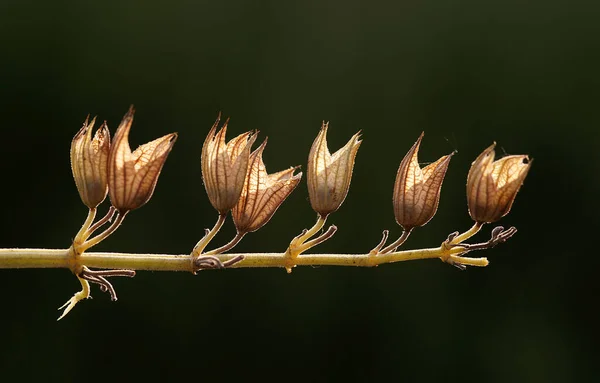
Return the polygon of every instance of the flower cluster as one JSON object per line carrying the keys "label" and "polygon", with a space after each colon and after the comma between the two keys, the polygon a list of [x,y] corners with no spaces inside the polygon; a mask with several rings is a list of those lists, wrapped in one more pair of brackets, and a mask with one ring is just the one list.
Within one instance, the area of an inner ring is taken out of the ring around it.
{"label": "flower cluster", "polygon": [[[418,154],[423,138],[422,133],[400,162],[393,189],[393,213],[402,232],[397,240],[386,246],[389,232],[385,230],[379,244],[366,255],[342,255],[300,256],[306,251],[332,237],[338,228],[334,225],[322,230],[329,216],[340,208],[348,193],[358,150],[362,142],[359,131],[342,147],[331,155],[327,143],[328,123],[323,122],[309,152],[306,172],[310,204],[318,219],[312,228],[304,230],[292,240],[282,255],[254,255],[254,260],[245,258],[254,254],[222,255],[236,245],[246,235],[264,226],[301,181],[302,174],[297,165],[274,173],[268,173],[262,157],[267,145],[267,138],[253,151],[258,132],[248,131],[228,141],[226,135],[229,119],[220,127],[220,114],[209,131],[201,150],[201,172],[208,199],[219,215],[213,229],[208,229],[190,253],[188,270],[194,273],[202,269],[244,266],[278,265],[290,271],[299,264],[327,264],[373,266],[382,263],[413,259],[436,258],[461,268],[487,265],[487,258],[469,258],[462,256],[471,251],[489,248],[507,240],[516,232],[516,228],[495,228],[489,241],[476,244],[465,244],[466,240],[478,232],[485,223],[496,222],[508,213],[532,163],[526,155],[507,156],[495,161],[494,144],[485,150],[472,164],[467,181],[467,200],[469,214],[475,222],[471,229],[461,234],[456,232],[449,235],[439,248],[400,252],[396,250],[406,241],[413,229],[424,226],[434,217],[439,205],[442,185],[454,153],[447,154],[424,167],[419,165]],[[127,213],[146,204],[153,194],[158,178],[177,137],[174,132],[142,145],[132,152],[128,142],[134,114],[133,106],[123,118],[111,142],[107,126],[104,122],[92,137],[95,120],[87,120],[74,138],[71,147],[71,163],[76,185],[83,203],[89,208],[90,213],[69,250],[68,266],[78,277],[84,289],[65,304],[65,315],[79,300],[89,297],[89,282],[98,284],[116,300],[116,293],[106,278],[112,276],[134,276],[134,270],[91,271],[81,260],[81,255],[116,230]],[[230,212],[236,229],[236,235],[229,243],[209,251],[204,250],[223,225]],[[110,197],[111,207],[105,217],[94,223],[96,209],[106,196]],[[108,222],[112,223],[103,232],[91,238],[93,233]]]}
{"label": "flower cluster", "polygon": [[96,132],[92,140],[91,135],[95,120],[88,124],[88,118],[79,132],[74,137],[71,147],[71,164],[76,185],[83,203],[91,209],[95,209],[105,198],[109,192],[112,207],[123,214],[129,211],[140,207],[147,203],[153,193],[162,168],[177,138],[177,133],[169,134],[141,146],[132,152],[129,145],[128,139],[134,115],[134,110],[131,106],[116,131],[112,145],[110,141],[110,134],[105,121]]}
{"label": "flower cluster", "polygon": [[[177,138],[177,133],[169,134],[140,146],[132,153],[129,143],[129,133],[133,122],[134,108],[130,107],[121,122],[111,144],[109,131],[106,122],[92,135],[95,118],[90,123],[88,116],[80,130],[73,138],[70,152],[72,171],[81,200],[89,209],[88,217],[75,237],[69,251],[69,267],[82,283],[82,291],[76,294],[60,308],[65,308],[61,318],[69,312],[79,300],[89,298],[89,283],[99,284],[101,289],[110,293],[112,301],[117,299],[115,290],[105,277],[120,276],[132,277],[136,273],[132,270],[120,270],[92,271],[81,262],[81,256],[85,251],[103,241],[118,228],[129,211],[136,209],[146,204],[152,196],[164,164]],[[109,194],[111,205],[106,216],[94,223],[97,208]],[[112,221],[110,225],[98,235],[91,237],[100,227]]]}

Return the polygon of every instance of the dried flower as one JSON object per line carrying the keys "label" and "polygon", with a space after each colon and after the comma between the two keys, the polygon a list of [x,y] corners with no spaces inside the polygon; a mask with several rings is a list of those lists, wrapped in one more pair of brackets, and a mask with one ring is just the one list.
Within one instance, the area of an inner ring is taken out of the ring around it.
{"label": "dried flower", "polygon": [[141,207],[151,198],[163,166],[174,144],[177,137],[176,133],[169,134],[140,146],[135,151],[131,152],[128,138],[134,115],[134,108],[130,107],[120,124],[114,136],[114,141],[111,147],[108,163],[109,173],[108,179],[110,200],[113,206],[122,213]]}
{"label": "dried flower", "polygon": [[494,162],[495,153],[494,149],[496,144],[494,143],[480,154],[472,164],[468,175],[467,186],[467,196],[469,213],[473,220],[482,223],[489,223],[497,221],[509,212],[519,189],[523,183],[532,163],[526,155],[513,155],[504,157]]}
{"label": "dried flower", "polygon": [[278,208],[297,186],[303,173],[293,174],[299,167],[294,167],[272,174],[268,174],[264,163],[262,159],[262,155],[266,145],[267,139],[250,155],[249,164],[249,169],[239,201],[233,209],[232,214],[238,233],[244,233],[256,231],[267,223],[272,217]]}
{"label": "dried flower", "polygon": [[397,223],[406,230],[425,225],[435,214],[438,208],[442,184],[451,158],[454,153],[443,157],[421,169],[418,162],[418,152],[424,133],[421,133],[418,139],[408,152],[400,164],[395,181],[393,198],[394,212]]}
{"label": "dried flower", "polygon": [[220,114],[211,129],[203,145],[201,162],[203,179],[209,199],[214,208],[222,215],[227,214],[236,204],[240,197],[248,170],[250,151],[256,137],[252,132],[246,132],[225,143],[225,136],[229,119],[217,133],[216,132],[220,119]]}
{"label": "dried flower", "polygon": [[110,134],[105,121],[95,133],[93,139],[91,135],[95,122],[95,118],[88,124],[89,115],[79,132],[74,137],[72,141],[70,154],[72,171],[78,191],[83,202],[87,206],[91,209],[96,208],[105,198],[108,192],[107,175],[107,166],[110,147]]}
{"label": "dried flower", "polygon": [[307,178],[310,201],[313,209],[319,214],[324,217],[338,209],[345,199],[348,192],[351,180],[354,163],[357,151],[362,141],[359,140],[360,136],[360,132],[351,137],[347,144],[332,155],[330,153],[327,146],[326,135],[328,127],[328,123],[323,122],[321,129],[312,146],[309,155],[307,170]]}

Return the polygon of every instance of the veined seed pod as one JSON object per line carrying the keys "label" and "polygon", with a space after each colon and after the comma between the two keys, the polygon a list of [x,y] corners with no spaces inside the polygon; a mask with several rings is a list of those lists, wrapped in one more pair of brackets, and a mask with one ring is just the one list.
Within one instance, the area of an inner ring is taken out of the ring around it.
{"label": "veined seed pod", "polygon": [[517,194],[527,175],[532,162],[527,155],[509,155],[494,162],[495,154],[494,150],[496,143],[494,143],[480,154],[472,164],[467,178],[467,196],[469,213],[474,221],[484,223],[496,222],[510,211]]}
{"label": "veined seed pod", "polygon": [[310,202],[313,210],[322,216],[326,216],[338,209],[346,197],[349,189],[356,155],[361,142],[360,137],[360,132],[351,137],[347,144],[332,155],[331,155],[327,146],[326,136],[328,127],[328,123],[323,122],[321,129],[310,150],[307,169],[307,179]]}
{"label": "veined seed pod", "polygon": [[418,152],[424,133],[422,133],[401,162],[398,170],[394,187],[393,203],[396,222],[406,230],[425,225],[435,214],[438,208],[442,184],[451,158],[454,153],[443,157],[421,169],[418,162]]}
{"label": "veined seed pod", "polygon": [[264,163],[262,157],[267,141],[266,139],[250,156],[250,164],[240,199],[232,211],[232,216],[238,233],[244,233],[256,231],[267,223],[272,217],[278,208],[297,186],[303,173],[293,174],[299,167],[294,167],[272,174],[268,174]]}
{"label": "veined seed pod", "polygon": [[214,208],[222,215],[227,214],[237,203],[241,194],[248,169],[249,159],[251,147],[257,136],[251,132],[244,133],[234,138],[227,143],[225,141],[228,119],[220,130],[216,132],[220,119],[220,114],[211,129],[203,145],[201,163],[203,180],[210,201]]}
{"label": "veined seed pod", "polygon": [[151,198],[158,180],[160,173],[177,137],[176,133],[169,134],[140,146],[135,151],[131,152],[128,138],[134,115],[134,108],[130,107],[129,111],[125,115],[114,136],[114,141],[110,151],[108,179],[110,200],[113,206],[122,213],[141,207]]}
{"label": "veined seed pod", "polygon": [[80,130],[74,137],[71,144],[70,154],[72,171],[79,194],[84,204],[91,209],[96,208],[105,198],[108,192],[107,176],[108,170],[107,166],[110,147],[110,134],[105,121],[97,131],[92,139],[92,132],[95,122],[95,118],[88,124],[89,116]]}

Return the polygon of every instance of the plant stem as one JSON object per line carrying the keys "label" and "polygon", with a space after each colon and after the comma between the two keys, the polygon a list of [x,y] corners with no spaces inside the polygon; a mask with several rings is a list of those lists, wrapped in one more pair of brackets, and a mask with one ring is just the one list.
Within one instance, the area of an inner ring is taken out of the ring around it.
{"label": "plant stem", "polygon": [[453,239],[450,243],[453,244],[458,244],[463,242],[476,234],[480,231],[483,226],[483,223],[477,222],[469,229],[469,230],[459,235]]}
{"label": "plant stem", "polygon": [[[422,259],[449,258],[468,266],[487,266],[487,258],[465,258],[459,256],[466,251],[459,247],[448,249],[441,247],[424,249],[408,250],[379,255],[375,257],[368,254],[301,254],[295,258],[295,265],[314,266],[326,265],[335,266],[357,266],[368,267],[388,263]],[[185,271],[192,272],[192,256],[188,254],[179,255],[93,252],[81,254],[80,261],[82,265],[92,268],[167,271]],[[68,249],[0,249],[0,269],[17,268],[69,268]],[[285,253],[248,253],[242,254],[228,253],[214,256],[225,262],[237,256],[243,255],[244,259],[231,267],[235,268],[272,267],[286,267],[288,260]]]}
{"label": "plant stem", "polygon": [[234,238],[228,243],[220,247],[204,253],[201,255],[214,255],[223,253],[231,249],[237,245],[243,238],[246,234],[247,233],[243,233],[237,232]]}
{"label": "plant stem", "polygon": [[291,273],[293,268],[296,266],[295,260],[301,253],[322,242],[331,237],[337,229],[334,225],[328,231],[320,235],[316,238],[307,242],[305,242],[315,235],[324,226],[328,216],[319,214],[316,222],[310,230],[303,229],[303,233],[293,238],[285,254],[285,267],[288,273]]}
{"label": "plant stem", "polygon": [[220,214],[218,219],[212,229],[206,233],[204,237],[200,240],[198,242],[194,247],[191,255],[195,258],[199,256],[213,238],[219,231],[223,225],[226,219],[227,214]]}
{"label": "plant stem", "polygon": [[94,220],[96,215],[97,209],[95,208],[91,208],[88,210],[88,214],[82,226],[79,231],[76,235],[73,241],[75,243],[80,244],[78,243],[83,243],[88,237],[89,236],[88,231]]}
{"label": "plant stem", "polygon": [[317,220],[313,227],[307,231],[307,232],[300,236],[297,240],[298,245],[300,245],[307,241],[307,240],[315,235],[318,231],[322,229],[326,222],[327,218],[327,216],[323,216],[319,215]]}
{"label": "plant stem", "polygon": [[117,216],[113,222],[106,230],[94,237],[84,242],[81,250],[82,252],[96,245],[105,239],[113,233],[121,224],[126,216],[127,212],[123,213],[117,211]]}
{"label": "plant stem", "polygon": [[324,242],[333,236],[337,230],[337,228],[335,225],[331,225],[327,230],[317,237],[302,244],[297,248],[298,255],[315,246],[319,244]]}
{"label": "plant stem", "polygon": [[78,302],[84,299],[88,299],[90,296],[90,286],[88,282],[84,279],[78,276],[77,277],[82,287],[82,290],[74,294],[74,296],[68,300],[65,304],[58,308],[58,310],[64,309],[63,313],[60,316],[57,320],[58,321],[65,317],[75,306]]}
{"label": "plant stem", "polygon": [[116,211],[115,207],[111,205],[106,215],[89,228],[87,232],[87,237],[91,236],[91,235],[103,225],[112,219]]}
{"label": "plant stem", "polygon": [[408,238],[412,231],[412,227],[411,229],[404,230],[399,238],[394,242],[380,251],[381,254],[383,254],[394,251],[405,242]]}

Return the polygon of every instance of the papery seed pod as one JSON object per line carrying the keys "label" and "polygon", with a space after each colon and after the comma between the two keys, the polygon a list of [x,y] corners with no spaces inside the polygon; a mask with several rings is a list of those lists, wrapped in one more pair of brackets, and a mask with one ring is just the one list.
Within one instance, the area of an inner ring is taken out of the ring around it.
{"label": "papery seed pod", "polygon": [[438,208],[442,184],[451,158],[454,153],[443,157],[421,169],[418,162],[418,152],[424,133],[422,133],[403,159],[398,170],[394,187],[393,203],[396,222],[406,230],[425,225],[435,214]]}
{"label": "papery seed pod", "polygon": [[232,210],[232,216],[238,233],[244,233],[256,231],[267,223],[272,217],[278,208],[297,186],[303,173],[293,174],[299,167],[292,167],[286,170],[271,174],[267,173],[265,165],[262,159],[262,155],[266,145],[267,139],[250,155],[249,163],[250,163],[249,169],[239,201]]}
{"label": "papery seed pod", "polygon": [[360,137],[360,132],[351,137],[347,144],[332,155],[331,155],[327,146],[326,136],[328,127],[328,123],[323,122],[321,129],[312,146],[309,155],[307,170],[307,179],[310,202],[313,210],[322,216],[326,216],[338,209],[345,199],[349,189],[356,155],[361,142]]}
{"label": "papery seed pod", "polygon": [[107,176],[108,170],[107,166],[110,147],[110,134],[105,121],[96,131],[93,138],[91,134],[95,123],[95,117],[88,125],[88,116],[80,130],[74,137],[71,144],[70,154],[72,171],[79,194],[84,204],[91,209],[96,208],[105,198],[108,192]]}
{"label": "papery seed pod", "polygon": [[494,149],[496,144],[494,143],[480,154],[472,164],[467,178],[467,196],[469,213],[474,221],[482,223],[496,222],[510,211],[517,193],[529,171],[532,162],[527,155],[512,155],[504,157],[494,162],[495,153]]}
{"label": "papery seed pod", "polygon": [[241,194],[248,169],[249,159],[251,147],[257,136],[251,132],[244,133],[232,139],[226,145],[225,138],[228,123],[228,119],[221,129],[216,132],[220,119],[220,114],[211,129],[203,145],[201,163],[203,180],[210,201],[214,208],[222,215],[227,214],[237,203]]}
{"label": "papery seed pod", "polygon": [[140,146],[132,153],[129,145],[128,138],[134,115],[133,105],[122,120],[114,136],[114,141],[110,151],[109,160],[109,176],[108,180],[110,200],[113,206],[122,213],[141,207],[151,198],[163,166],[177,138],[176,132],[169,134]]}

